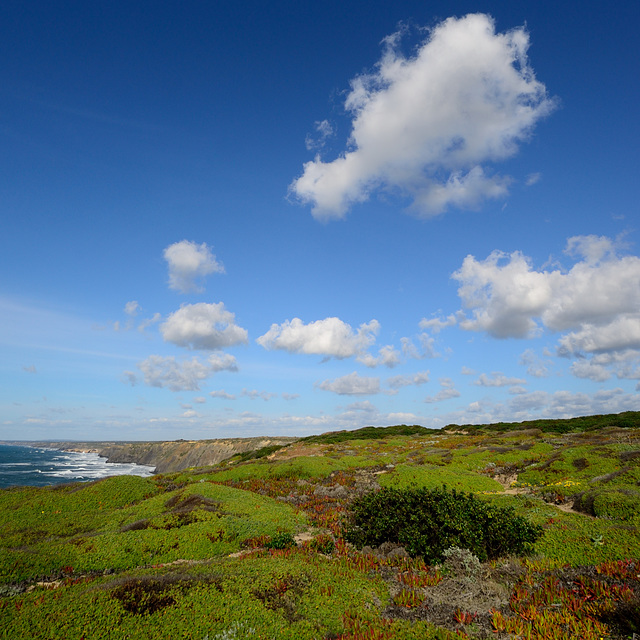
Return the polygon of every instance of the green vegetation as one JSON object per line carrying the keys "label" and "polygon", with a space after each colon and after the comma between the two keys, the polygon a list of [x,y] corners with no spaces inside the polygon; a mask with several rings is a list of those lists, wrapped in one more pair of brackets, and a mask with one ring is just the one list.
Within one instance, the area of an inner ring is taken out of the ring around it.
{"label": "green vegetation", "polygon": [[443,561],[447,548],[456,547],[469,550],[481,560],[494,559],[504,556],[526,554],[542,533],[542,527],[530,523],[524,518],[515,514],[513,509],[492,506],[470,494],[444,489],[385,489],[367,494],[355,500],[352,506],[354,523],[346,532],[346,539],[361,548],[365,545],[378,546],[387,541],[396,542],[404,546],[409,554],[422,556],[425,562],[433,564]]}
{"label": "green vegetation", "polygon": [[400,464],[380,477],[379,482],[383,487],[402,489],[413,487],[436,488],[445,484],[454,489],[462,491],[489,492],[503,491],[499,482],[489,477],[460,468],[451,468],[427,464],[421,465],[414,465]]}
{"label": "green vegetation", "polygon": [[399,436],[427,435],[437,431],[416,425],[397,425],[390,427],[374,427],[370,426],[351,431],[340,431],[327,433],[316,436],[311,436],[301,439],[301,442],[321,444],[335,444],[348,441],[359,440],[368,440],[381,439]]}
{"label": "green vegetation", "polygon": [[469,433],[488,432],[504,432],[519,429],[539,429],[544,432],[562,433],[591,431],[609,427],[640,429],[640,412],[629,412],[616,414],[594,415],[560,420],[544,419],[514,423],[494,423],[486,425],[448,425],[445,429],[462,429]]}
{"label": "green vegetation", "polygon": [[145,478],[122,476],[91,483],[0,491],[0,638],[142,638],[348,640],[426,640],[462,638],[625,639],[640,632],[640,413],[559,421],[456,427],[449,433],[414,427],[367,428],[303,439],[293,446],[271,447],[209,467]]}

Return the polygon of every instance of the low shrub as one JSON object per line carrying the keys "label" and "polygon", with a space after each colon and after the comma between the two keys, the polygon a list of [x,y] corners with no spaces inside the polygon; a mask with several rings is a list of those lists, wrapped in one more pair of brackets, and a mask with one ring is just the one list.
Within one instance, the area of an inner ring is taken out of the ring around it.
{"label": "low shrub", "polygon": [[427,563],[443,562],[445,550],[454,547],[467,549],[482,561],[508,555],[525,555],[542,534],[542,527],[531,523],[521,516],[516,516],[513,508],[493,506],[477,498],[472,494],[448,490],[444,487],[435,489],[417,488],[399,490],[387,488],[358,497],[352,505],[352,521],[346,531],[346,539],[360,548],[365,545],[376,546],[388,541],[403,545],[412,556],[422,556]]}

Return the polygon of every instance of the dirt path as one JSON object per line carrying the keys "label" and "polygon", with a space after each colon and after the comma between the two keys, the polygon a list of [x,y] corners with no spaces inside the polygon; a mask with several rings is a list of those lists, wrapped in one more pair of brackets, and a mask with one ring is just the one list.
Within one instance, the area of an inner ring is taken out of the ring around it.
{"label": "dirt path", "polygon": [[[493,478],[498,481],[504,488],[504,493],[508,495],[531,495],[532,492],[528,488],[516,487],[512,485],[517,482],[518,478],[517,474],[511,474],[509,475],[497,475]],[[572,505],[568,503],[545,503],[564,511],[562,512],[579,514],[588,517],[593,517],[573,509]]]}

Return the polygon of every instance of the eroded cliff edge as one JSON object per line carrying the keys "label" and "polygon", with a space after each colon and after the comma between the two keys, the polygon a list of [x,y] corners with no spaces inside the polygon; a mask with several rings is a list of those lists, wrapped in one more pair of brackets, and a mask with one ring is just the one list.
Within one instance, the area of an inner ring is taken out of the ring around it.
{"label": "eroded cliff edge", "polygon": [[50,447],[66,451],[96,452],[102,457],[106,457],[109,463],[133,463],[155,467],[155,473],[165,473],[179,471],[186,468],[213,465],[236,454],[259,449],[266,446],[290,444],[299,439],[294,437],[258,437],[254,438],[237,438],[206,440],[185,440],[154,442],[48,442],[29,443],[34,445]]}

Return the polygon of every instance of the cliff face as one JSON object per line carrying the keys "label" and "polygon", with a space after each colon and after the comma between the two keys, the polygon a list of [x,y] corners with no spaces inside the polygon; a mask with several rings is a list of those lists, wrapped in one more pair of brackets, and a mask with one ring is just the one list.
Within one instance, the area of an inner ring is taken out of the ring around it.
{"label": "cliff face", "polygon": [[149,442],[135,443],[117,443],[98,449],[99,455],[107,458],[107,462],[119,463],[124,462],[155,466],[157,474],[178,471],[186,468],[211,465],[215,464],[238,453],[256,450],[265,446],[290,444],[297,438],[258,438],[194,441]]}
{"label": "cliff face", "polygon": [[237,438],[210,440],[188,441],[184,440],[160,442],[41,442],[29,444],[69,451],[95,452],[112,463],[133,463],[155,467],[156,473],[165,473],[178,471],[191,467],[213,465],[236,454],[255,450],[272,445],[285,445],[295,442],[299,438],[287,437],[258,437],[256,438]]}

